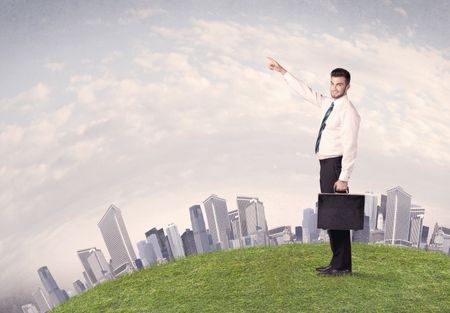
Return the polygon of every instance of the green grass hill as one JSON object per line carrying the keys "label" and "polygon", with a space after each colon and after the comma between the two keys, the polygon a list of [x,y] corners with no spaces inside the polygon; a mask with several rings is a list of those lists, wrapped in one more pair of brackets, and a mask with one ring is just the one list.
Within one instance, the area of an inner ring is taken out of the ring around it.
{"label": "green grass hill", "polygon": [[321,277],[316,275],[314,267],[328,263],[330,257],[329,246],[325,244],[293,244],[288,245],[220,251],[188,257],[169,263],[149,268],[102,284],[70,299],[51,313],[103,313],[116,312],[131,313],[196,312],[228,313],[237,312],[296,312],[425,312],[450,312],[450,257],[439,253],[422,251],[414,249],[362,244],[353,244],[353,276]]}

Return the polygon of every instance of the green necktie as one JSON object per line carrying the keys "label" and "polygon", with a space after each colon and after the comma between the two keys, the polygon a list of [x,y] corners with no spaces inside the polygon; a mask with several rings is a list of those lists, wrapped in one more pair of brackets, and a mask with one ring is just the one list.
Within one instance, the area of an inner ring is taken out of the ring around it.
{"label": "green necktie", "polygon": [[334,103],[333,101],[331,105],[329,108],[326,112],[321,124],[321,125],[316,142],[315,148],[315,152],[316,154],[319,150],[319,147],[322,133],[326,126],[326,122],[333,109],[334,105]]}

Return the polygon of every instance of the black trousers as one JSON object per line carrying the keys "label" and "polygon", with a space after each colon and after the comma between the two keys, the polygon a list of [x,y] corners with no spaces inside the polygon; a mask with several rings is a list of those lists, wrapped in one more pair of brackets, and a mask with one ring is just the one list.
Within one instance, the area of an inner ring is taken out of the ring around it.
{"label": "black trousers", "polygon": [[[352,269],[351,252],[350,230],[327,230],[330,241],[330,245],[333,255],[330,264],[333,268],[340,270]],[[322,193],[334,193],[334,183],[338,180],[341,170],[341,166],[342,156],[337,157],[320,160],[320,185]]]}

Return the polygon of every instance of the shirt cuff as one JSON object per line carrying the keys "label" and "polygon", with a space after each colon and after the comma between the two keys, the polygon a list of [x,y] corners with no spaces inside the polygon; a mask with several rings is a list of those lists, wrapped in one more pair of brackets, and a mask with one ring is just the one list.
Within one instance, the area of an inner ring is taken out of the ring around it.
{"label": "shirt cuff", "polygon": [[348,182],[350,177],[349,173],[347,172],[349,171],[342,170],[339,177],[339,180]]}

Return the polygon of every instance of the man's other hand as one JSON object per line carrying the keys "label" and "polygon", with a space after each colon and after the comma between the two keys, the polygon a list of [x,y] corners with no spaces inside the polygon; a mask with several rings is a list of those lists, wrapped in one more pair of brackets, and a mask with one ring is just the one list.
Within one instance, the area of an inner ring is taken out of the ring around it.
{"label": "man's other hand", "polygon": [[346,192],[348,187],[348,182],[339,180],[337,181],[336,181],[334,185],[334,189],[338,192]]}
{"label": "man's other hand", "polygon": [[268,61],[269,59],[268,65],[267,65],[270,70],[274,70],[278,72],[279,72],[284,75],[287,71],[276,61],[272,58],[271,57],[267,57]]}

